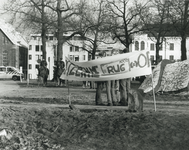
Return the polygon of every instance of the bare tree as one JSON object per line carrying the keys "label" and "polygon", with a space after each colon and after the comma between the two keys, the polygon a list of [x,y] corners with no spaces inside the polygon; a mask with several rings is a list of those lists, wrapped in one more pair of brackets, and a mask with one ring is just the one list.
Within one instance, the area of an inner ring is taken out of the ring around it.
{"label": "bare tree", "polygon": [[52,26],[54,27],[54,31],[57,38],[57,61],[58,61],[62,58],[63,54],[63,43],[70,39],[74,34],[70,36],[67,38],[66,39],[63,35],[65,32],[72,31],[71,27],[70,29],[70,18],[76,15],[79,15],[80,13],[80,9],[77,9],[80,7],[79,3],[75,1],[71,1],[71,2],[67,0],[51,0],[51,4],[50,4],[45,7],[48,7],[54,14],[56,19],[53,19],[53,21]]}
{"label": "bare tree", "polygon": [[171,9],[169,10],[170,12],[170,20],[171,20],[174,27],[174,28],[179,35],[180,33],[181,39],[181,60],[185,60],[187,59],[186,50],[186,40],[187,36],[189,33],[189,16],[188,12],[189,2],[188,0],[179,0],[171,1],[167,0],[164,2],[168,2],[170,6]]}
{"label": "bare tree", "polygon": [[107,44],[111,44],[116,43],[112,40],[110,32],[111,25],[109,21],[110,17],[106,8],[106,1],[102,0],[93,0],[89,2],[89,1],[84,0],[81,2],[85,5],[80,6],[81,11],[80,9],[81,14],[75,18],[72,18],[71,23],[70,23],[73,29],[75,29],[74,33],[72,34],[78,34],[84,39],[84,43],[85,47],[83,49],[87,51],[88,51],[89,54],[91,54],[92,59],[95,59],[95,55],[97,50],[98,49],[100,44],[104,43]]}
{"label": "bare tree", "polygon": [[[123,51],[123,53],[125,53],[129,52],[129,47],[132,42],[133,42],[133,38],[134,34],[138,33],[142,31],[142,21],[140,17],[141,13],[148,3],[141,3],[137,1],[127,0],[108,0],[108,4],[107,7],[112,17],[111,22],[112,20],[112,31],[113,37],[119,40],[125,47],[125,48]],[[128,97],[130,89],[130,79],[122,79],[118,82],[120,82],[120,101],[122,105],[128,105]]]}
{"label": "bare tree", "polygon": [[15,1],[9,0],[4,6],[5,13],[9,13],[12,17],[11,22],[12,20],[12,23],[16,21],[17,25],[23,30],[23,28],[26,30],[32,29],[32,32],[41,32],[42,41],[42,45],[43,59],[46,60],[46,34],[48,31],[49,18],[47,14],[49,13],[45,11],[46,6],[49,2],[49,0],[42,0],[38,1],[32,0],[24,0],[26,1],[19,0]]}
{"label": "bare tree", "polygon": [[143,32],[148,34],[152,41],[156,42],[156,58],[155,60],[157,65],[160,61],[161,61],[159,53],[159,51],[162,47],[162,44],[165,40],[165,36],[172,31],[170,29],[170,24],[168,19],[169,15],[168,7],[167,3],[163,3],[159,0],[153,0],[155,1],[151,2],[149,6],[144,9],[141,10],[143,10],[140,14],[140,18],[141,18],[143,25],[143,29],[142,27]]}
{"label": "bare tree", "polygon": [[[108,0],[108,8],[111,14],[112,14],[113,20],[112,24],[115,26],[112,26],[112,32],[114,36],[114,38],[117,38],[127,49],[127,53],[129,49],[129,45],[133,42],[133,35],[141,31],[141,21],[140,16],[141,10],[147,4],[140,5],[142,7],[135,7],[138,6],[138,5],[137,1],[134,1],[134,3],[130,0]],[[136,10],[139,9],[141,9],[140,10]]]}
{"label": "bare tree", "polygon": [[[114,42],[111,37],[111,25],[109,21],[110,18],[109,13],[106,8],[107,4],[105,0],[94,0],[88,1],[83,0],[82,3],[85,4],[80,7],[82,13],[78,16],[72,19],[72,26],[75,30],[74,34],[78,34],[84,39],[84,43],[85,47],[83,49],[89,51],[87,52],[91,55],[91,59],[95,59],[95,57],[96,53],[99,48],[100,45],[106,43],[106,44],[110,44],[114,43]],[[102,103],[101,92],[103,88],[103,83],[101,82],[97,82],[96,99],[96,104],[100,104]]]}

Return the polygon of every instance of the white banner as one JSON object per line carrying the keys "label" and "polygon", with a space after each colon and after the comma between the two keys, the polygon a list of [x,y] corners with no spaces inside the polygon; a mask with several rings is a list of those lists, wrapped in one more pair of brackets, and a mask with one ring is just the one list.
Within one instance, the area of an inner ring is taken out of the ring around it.
{"label": "white banner", "polygon": [[66,80],[87,81],[102,81],[113,80],[129,78],[138,76],[147,75],[151,74],[151,66],[149,54],[149,51],[139,51],[135,52],[127,53],[122,54],[105,57],[85,62],[76,62],[72,61],[67,58],[66,59],[65,66],[65,70],[62,74],[60,78]]}

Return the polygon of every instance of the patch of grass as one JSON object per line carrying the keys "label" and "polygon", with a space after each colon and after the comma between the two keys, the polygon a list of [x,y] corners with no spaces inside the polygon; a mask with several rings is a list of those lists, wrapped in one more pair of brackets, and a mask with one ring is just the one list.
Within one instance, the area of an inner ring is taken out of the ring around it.
{"label": "patch of grass", "polygon": [[46,109],[38,110],[33,108],[28,110],[24,109],[19,109],[15,107],[10,108],[0,108],[0,129],[6,128],[12,135],[11,139],[9,140],[5,138],[0,141],[0,149],[51,149],[55,150],[68,149],[79,150],[77,149],[112,150],[123,149],[140,150],[165,149],[188,149],[189,131],[188,126],[189,120],[189,116],[185,115],[165,113],[149,112],[147,111],[143,113],[130,113],[123,111],[110,111],[86,113],[82,112],[60,109]]}

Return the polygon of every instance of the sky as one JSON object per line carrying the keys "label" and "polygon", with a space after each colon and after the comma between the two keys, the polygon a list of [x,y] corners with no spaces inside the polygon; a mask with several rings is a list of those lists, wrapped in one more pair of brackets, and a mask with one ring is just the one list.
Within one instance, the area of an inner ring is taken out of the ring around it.
{"label": "sky", "polygon": [[2,12],[3,6],[7,1],[8,0],[1,0],[0,5],[0,18],[7,21],[8,18],[9,17],[4,14],[3,15],[1,14],[3,11]]}

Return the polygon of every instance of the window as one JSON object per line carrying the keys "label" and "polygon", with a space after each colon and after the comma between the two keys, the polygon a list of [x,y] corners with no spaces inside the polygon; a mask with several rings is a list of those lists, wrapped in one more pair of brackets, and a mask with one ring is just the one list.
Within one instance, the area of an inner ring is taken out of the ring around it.
{"label": "window", "polygon": [[53,36],[50,36],[49,39],[52,40],[53,40]]}
{"label": "window", "polygon": [[3,65],[6,66],[8,65],[8,53],[5,49],[3,52]]}
{"label": "window", "polygon": [[36,61],[39,60],[39,55],[35,55],[35,59]]}
{"label": "window", "polygon": [[32,45],[29,45],[29,50],[32,50]]}
{"label": "window", "polygon": [[154,43],[151,43],[150,46],[150,50],[152,50],[153,52],[154,48]]}
{"label": "window", "polygon": [[79,52],[77,51],[79,51],[79,46],[75,46],[75,51]]}
{"label": "window", "polygon": [[7,68],[7,71],[11,71],[11,72],[15,71],[15,70],[11,68]]}
{"label": "window", "polygon": [[137,41],[135,41],[135,50],[137,50],[138,52],[139,48],[139,42]]}
{"label": "window", "polygon": [[41,45],[41,52],[43,49],[43,45]]}
{"label": "window", "polygon": [[3,42],[5,45],[6,41],[6,37],[4,35],[3,39],[4,37]]}
{"label": "window", "polygon": [[170,43],[170,50],[174,50],[174,43]]}
{"label": "window", "polygon": [[35,68],[38,69],[39,69],[39,65],[35,65]]}
{"label": "window", "polygon": [[70,60],[73,60],[73,55],[69,55]]}
{"label": "window", "polygon": [[74,58],[75,60],[73,61],[79,61],[79,56],[77,54]]}
{"label": "window", "polygon": [[174,56],[172,55],[170,55],[169,58],[170,60],[174,60]]}
{"label": "window", "polygon": [[83,55],[83,60],[85,60],[85,55]]}
{"label": "window", "polygon": [[0,72],[6,72],[6,68],[5,67],[1,67],[3,68],[0,68]]}
{"label": "window", "polygon": [[32,65],[30,63],[29,65],[29,69],[32,69]]}
{"label": "window", "polygon": [[155,63],[154,56],[152,55],[150,56],[151,64],[153,65]]}
{"label": "window", "polygon": [[71,45],[70,50],[70,52],[73,52],[73,47]]}
{"label": "window", "polygon": [[141,43],[141,50],[145,50],[145,42],[143,40]]}
{"label": "window", "polygon": [[35,48],[36,51],[39,51],[39,45],[36,45]]}
{"label": "window", "polygon": [[32,55],[29,55],[29,60],[33,59],[32,58]]}

